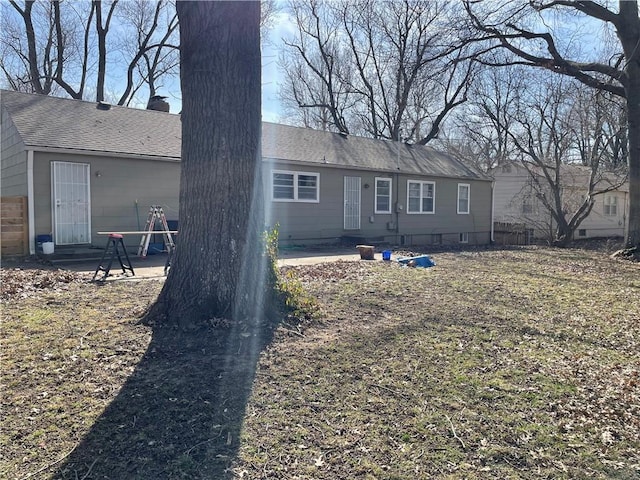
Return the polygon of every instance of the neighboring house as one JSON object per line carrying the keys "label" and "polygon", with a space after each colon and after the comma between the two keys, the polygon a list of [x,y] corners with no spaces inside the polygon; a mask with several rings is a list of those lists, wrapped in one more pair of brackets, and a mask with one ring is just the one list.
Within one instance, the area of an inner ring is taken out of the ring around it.
{"label": "neighboring house", "polygon": [[[451,157],[425,146],[415,146],[263,122],[263,174],[269,227],[279,223],[281,244],[328,243],[347,237],[355,241],[380,241],[407,245],[449,243],[485,244],[490,243],[492,186],[491,179],[470,169]],[[143,229],[150,205],[162,205],[169,220],[178,220],[181,131],[180,115],[0,90],[2,110],[1,183],[3,197],[27,196],[30,251],[34,253],[36,235],[52,233],[56,247],[84,245],[104,246],[105,238],[98,235],[98,231],[130,231]],[[126,238],[128,246],[137,246],[140,237],[131,236]]]}
{"label": "neighboring house", "polygon": [[[547,241],[554,232],[555,224],[549,212],[543,205],[532,185],[532,177],[524,167],[516,163],[510,163],[493,169],[489,172],[494,178],[494,221],[504,225],[517,226],[526,233],[526,241]],[[628,204],[628,182],[612,190],[594,196],[594,204],[589,216],[582,221],[574,235],[574,239],[624,237]],[[590,168],[576,165],[565,165],[561,171],[563,200],[566,212],[570,215],[574,213],[577,207],[583,200],[587,190]],[[622,182],[609,173],[597,179],[595,192],[607,190]]]}

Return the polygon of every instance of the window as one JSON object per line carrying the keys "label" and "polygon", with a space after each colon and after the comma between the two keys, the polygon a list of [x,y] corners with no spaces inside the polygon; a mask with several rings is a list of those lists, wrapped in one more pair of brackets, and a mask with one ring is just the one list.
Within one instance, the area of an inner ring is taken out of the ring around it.
{"label": "window", "polygon": [[408,204],[407,213],[435,213],[435,182],[427,182],[413,181],[409,180],[407,183],[408,197],[407,206]]}
{"label": "window", "polygon": [[468,232],[464,232],[459,234],[459,243],[468,243],[469,241],[469,237]]}
{"label": "window", "polygon": [[319,174],[315,173],[284,171],[273,171],[272,176],[272,200],[278,201],[319,202]]}
{"label": "window", "polygon": [[527,245],[532,244],[535,238],[535,230],[533,229],[527,229],[525,232],[525,240]]}
{"label": "window", "polygon": [[609,216],[617,216],[617,197],[612,195],[606,195],[604,198],[604,215]]}
{"label": "window", "polygon": [[375,214],[391,213],[391,205],[392,183],[390,178],[375,178]]}
{"label": "window", "polygon": [[503,165],[501,169],[502,171],[502,173],[511,173],[512,169],[511,170],[511,165],[510,165],[506,164],[508,165]]}
{"label": "window", "polygon": [[581,237],[586,237],[586,229],[579,229],[578,232],[578,236]]}
{"label": "window", "polygon": [[533,207],[532,203],[528,200],[524,200],[522,206],[522,213],[525,214],[532,214],[533,212]]}
{"label": "window", "polygon": [[458,191],[457,214],[469,214],[470,196],[470,184],[458,184]]}

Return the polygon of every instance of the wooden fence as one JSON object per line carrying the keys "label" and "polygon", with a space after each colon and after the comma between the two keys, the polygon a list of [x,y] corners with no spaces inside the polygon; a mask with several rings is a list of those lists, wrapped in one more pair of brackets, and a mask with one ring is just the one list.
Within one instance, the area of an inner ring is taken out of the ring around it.
{"label": "wooden fence", "polygon": [[0,254],[2,257],[27,255],[29,251],[28,224],[28,210],[27,197],[2,197],[0,200]]}
{"label": "wooden fence", "polygon": [[532,230],[527,228],[527,224],[517,223],[494,222],[494,240],[497,245],[527,245],[531,244],[533,240],[532,235]]}

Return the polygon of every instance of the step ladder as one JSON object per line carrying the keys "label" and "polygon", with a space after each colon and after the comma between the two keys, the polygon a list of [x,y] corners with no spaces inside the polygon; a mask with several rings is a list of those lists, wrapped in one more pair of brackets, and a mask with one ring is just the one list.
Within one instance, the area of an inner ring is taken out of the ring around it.
{"label": "step ladder", "polygon": [[162,232],[166,246],[170,254],[175,248],[175,243],[169,229],[165,214],[161,206],[154,205],[150,207],[149,213],[139,247],[137,256],[146,257],[151,238],[152,235],[156,234],[155,227],[157,222],[160,222],[162,228]]}

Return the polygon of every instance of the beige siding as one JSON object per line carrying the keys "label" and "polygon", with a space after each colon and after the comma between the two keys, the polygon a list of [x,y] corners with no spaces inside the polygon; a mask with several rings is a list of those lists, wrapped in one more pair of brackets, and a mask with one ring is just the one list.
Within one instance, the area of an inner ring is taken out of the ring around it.
{"label": "beige siding", "polygon": [[[436,178],[412,177],[404,175],[331,168],[320,168],[310,169],[306,166],[286,164],[281,162],[274,165],[267,164],[264,177],[270,225],[279,224],[281,242],[325,242],[334,241],[344,236],[351,236],[407,244],[431,244],[436,240],[445,243],[459,243],[459,233],[469,233],[469,244],[487,244],[490,238],[491,212],[491,182]],[[271,201],[271,173],[272,169],[320,173],[320,203],[285,202]],[[410,214],[406,213],[407,193],[407,183],[409,179],[436,182],[436,205],[434,214]],[[357,230],[344,230],[344,176],[357,176],[361,178],[361,228]],[[392,214],[375,214],[375,177],[392,178]],[[470,214],[457,214],[458,183],[470,184]],[[389,228],[389,221],[396,225]]]}
{"label": "beige siding", "polygon": [[[574,238],[614,237],[617,236],[624,236],[625,223],[626,219],[625,214],[626,207],[628,200],[628,193],[621,191],[614,191],[606,194],[596,196],[596,200],[591,213],[579,226],[579,230],[584,230],[585,235],[581,237],[577,231]],[[605,196],[613,196],[617,198],[617,212],[613,215],[605,215]]]}
{"label": "beige siding", "polygon": [[[48,233],[53,230],[51,191],[51,162],[58,161],[85,163],[90,165],[91,216],[92,244],[100,247],[106,240],[105,236],[97,235],[97,231],[133,231],[144,228],[150,205],[162,205],[168,220],[178,220],[179,181],[180,169],[179,163],[154,161],[135,159],[124,159],[64,154],[36,153],[34,163],[34,187],[37,194],[35,200],[36,222],[36,234]],[[140,239],[136,234],[125,237],[128,246],[137,246]]]}
{"label": "beige siding", "polygon": [[[524,168],[513,165],[510,172],[506,172],[499,168],[494,172],[495,184],[494,202],[495,210],[495,222],[514,223],[521,223],[526,225],[528,229],[533,229],[535,238],[545,238],[554,227],[550,214],[532,192],[529,182],[529,175]],[[596,195],[596,202],[591,213],[580,225],[574,238],[589,238],[623,236],[625,225],[625,210],[628,197],[624,191],[614,191],[606,195],[615,195],[618,199],[618,211],[616,216],[604,215],[604,195]],[[579,204],[582,200],[582,196],[585,190],[578,187],[574,188],[567,187],[564,195],[571,195],[565,199],[573,205]],[[531,209],[526,213],[522,210],[525,198]],[[585,236],[579,236],[579,230],[584,230]]]}
{"label": "beige siding", "polygon": [[[494,203],[494,218],[496,222],[517,223],[523,221],[523,204],[526,197],[529,202],[527,183],[530,180],[526,170],[519,168],[515,166],[511,166],[508,172],[500,170],[495,172]],[[534,211],[540,211],[540,206],[536,203]]]}
{"label": "beige siding", "polygon": [[2,124],[0,141],[1,149],[0,153],[1,165],[0,177],[1,179],[1,192],[2,196],[27,196],[27,154],[21,138],[13,123],[3,108],[2,113]]}

